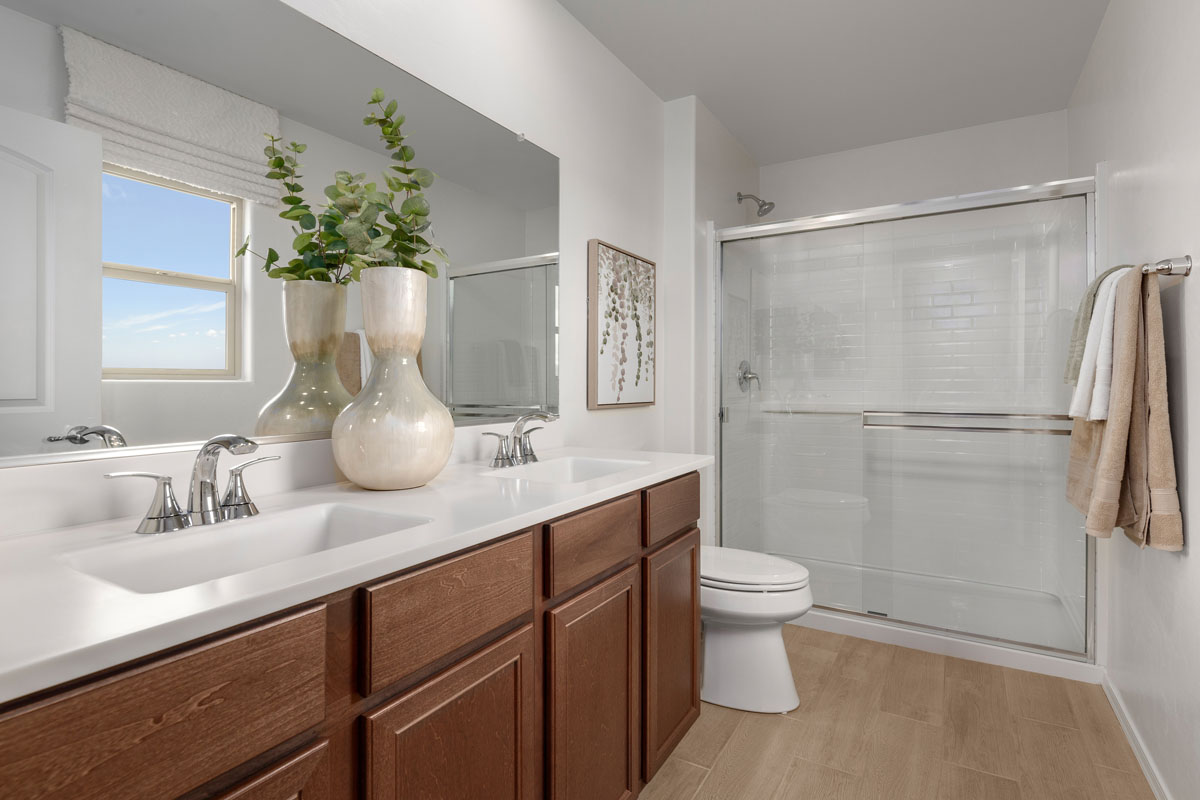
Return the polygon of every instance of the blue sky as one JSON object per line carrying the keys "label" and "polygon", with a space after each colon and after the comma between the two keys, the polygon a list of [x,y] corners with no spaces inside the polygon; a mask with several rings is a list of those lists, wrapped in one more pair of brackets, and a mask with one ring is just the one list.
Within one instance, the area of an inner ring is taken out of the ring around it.
{"label": "blue sky", "polygon": [[[226,203],[105,173],[102,185],[103,240],[102,251],[105,262],[190,273],[212,277],[229,277],[230,206]],[[103,282],[103,367],[112,368],[222,369],[225,365],[225,293],[106,278]]]}

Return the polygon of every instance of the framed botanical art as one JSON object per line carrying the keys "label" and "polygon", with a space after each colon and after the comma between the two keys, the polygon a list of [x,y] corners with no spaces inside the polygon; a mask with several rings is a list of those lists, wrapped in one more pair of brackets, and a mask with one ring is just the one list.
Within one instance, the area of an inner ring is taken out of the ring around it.
{"label": "framed botanical art", "polygon": [[653,405],[655,401],[655,263],[594,238],[588,242],[588,409],[596,409]]}

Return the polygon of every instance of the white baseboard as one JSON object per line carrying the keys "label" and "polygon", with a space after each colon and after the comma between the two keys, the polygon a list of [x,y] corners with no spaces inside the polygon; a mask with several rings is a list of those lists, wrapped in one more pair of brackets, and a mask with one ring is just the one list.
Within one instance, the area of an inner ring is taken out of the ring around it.
{"label": "white baseboard", "polygon": [[879,622],[866,618],[819,609],[813,609],[792,624],[955,657],[1096,684],[1104,682],[1104,670],[1094,664],[995,645]]}
{"label": "white baseboard", "polygon": [[1120,692],[1105,676],[1101,683],[1128,741],[1157,800],[1174,800],[1173,796],[1167,789],[1162,779],[1155,762],[1146,749],[1139,731],[1130,718]]}

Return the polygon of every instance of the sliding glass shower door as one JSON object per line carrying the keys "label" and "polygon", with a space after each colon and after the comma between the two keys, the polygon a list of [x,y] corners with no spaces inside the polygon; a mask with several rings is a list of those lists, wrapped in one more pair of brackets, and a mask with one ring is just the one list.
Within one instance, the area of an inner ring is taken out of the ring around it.
{"label": "sliding glass shower door", "polygon": [[968,635],[1082,655],[1087,647],[1088,549],[1080,518],[1064,499],[1069,422],[1064,418],[1070,389],[1063,381],[1067,337],[1089,274],[1086,196],[1078,196],[728,241],[722,245],[721,364],[721,536],[723,545],[774,553],[808,566],[817,605]]}

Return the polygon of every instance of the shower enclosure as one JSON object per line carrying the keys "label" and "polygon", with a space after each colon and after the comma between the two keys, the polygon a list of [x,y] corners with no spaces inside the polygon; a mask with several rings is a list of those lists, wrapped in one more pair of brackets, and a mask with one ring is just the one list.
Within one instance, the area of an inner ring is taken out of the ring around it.
{"label": "shower enclosure", "polygon": [[1079,515],[1065,502],[1069,388],[1062,379],[1074,312],[1095,269],[1092,242],[1093,181],[1089,179],[721,231],[720,352],[720,543],[791,558],[808,566],[817,606],[1082,659],[1089,657],[1091,550]]}

